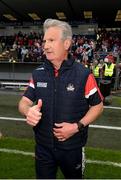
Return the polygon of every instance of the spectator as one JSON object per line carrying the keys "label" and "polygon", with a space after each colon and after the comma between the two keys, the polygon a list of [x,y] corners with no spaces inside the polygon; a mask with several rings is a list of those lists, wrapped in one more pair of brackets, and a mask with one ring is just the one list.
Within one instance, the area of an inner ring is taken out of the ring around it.
{"label": "spectator", "polygon": [[98,60],[94,60],[92,68],[92,71],[96,80],[97,84],[99,85],[101,74],[101,68],[100,68]]}
{"label": "spectator", "polygon": [[103,68],[104,75],[104,79],[110,81],[111,83],[111,88],[114,88],[116,73],[116,67],[114,63],[112,63],[112,57],[111,59],[107,58],[105,58],[104,61],[105,62]]}
{"label": "spectator", "polygon": [[28,50],[24,45],[21,50],[21,57],[22,57],[21,61],[24,62],[25,58],[28,53]]}

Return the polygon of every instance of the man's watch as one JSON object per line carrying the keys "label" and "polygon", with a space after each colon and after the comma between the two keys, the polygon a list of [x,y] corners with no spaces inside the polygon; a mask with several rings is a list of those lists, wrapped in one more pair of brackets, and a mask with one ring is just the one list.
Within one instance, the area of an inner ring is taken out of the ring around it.
{"label": "man's watch", "polygon": [[84,125],[82,122],[78,121],[77,124],[79,132],[83,131],[85,126]]}

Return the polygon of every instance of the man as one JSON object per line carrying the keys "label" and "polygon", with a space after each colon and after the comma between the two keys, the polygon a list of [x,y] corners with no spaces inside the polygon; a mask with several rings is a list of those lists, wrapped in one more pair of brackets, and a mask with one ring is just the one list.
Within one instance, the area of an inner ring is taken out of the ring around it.
{"label": "man", "polygon": [[[65,22],[53,19],[47,19],[44,23],[44,33],[43,44],[44,52],[47,58],[44,63],[34,71],[28,87],[21,100],[19,104],[19,111],[27,118],[27,123],[33,127],[35,134],[36,145],[35,154],[36,173],[36,177],[40,179],[55,179],[56,177],[57,167],[59,166],[65,177],[71,179],[82,179],[82,149],[85,145],[87,140],[88,129],[88,125],[94,121],[102,112],[103,108],[102,98],[93,76],[87,68],[68,57],[68,53],[71,46],[72,38],[72,30],[69,24]],[[36,105],[32,104],[36,101]]]}

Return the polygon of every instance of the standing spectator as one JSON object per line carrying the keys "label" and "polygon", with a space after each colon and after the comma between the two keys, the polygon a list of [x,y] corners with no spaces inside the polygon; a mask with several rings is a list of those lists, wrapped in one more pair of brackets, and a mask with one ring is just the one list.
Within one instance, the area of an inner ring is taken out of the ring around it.
{"label": "standing spectator", "polygon": [[114,88],[116,73],[116,67],[114,63],[112,61],[112,57],[110,60],[109,58],[105,58],[104,61],[105,62],[103,68],[104,75],[104,79],[107,80],[111,81],[111,88]]}
{"label": "standing spectator", "polygon": [[92,68],[92,71],[96,80],[96,81],[99,86],[100,79],[100,75],[101,71],[100,73],[100,68],[98,60],[94,60]]}
{"label": "standing spectator", "polygon": [[[56,179],[57,167],[59,166],[63,173],[66,179],[82,179],[82,172],[83,162],[82,149],[85,145],[87,140],[88,132],[88,125],[94,121],[102,113],[103,107],[102,99],[101,95],[94,78],[89,69],[78,63],[74,59],[68,58],[68,53],[71,45],[72,39],[72,30],[69,24],[65,22],[53,19],[47,19],[44,23],[44,31],[43,46],[46,57],[45,63],[41,65],[33,72],[31,80],[27,89],[19,103],[19,111],[25,116],[28,124],[34,127],[35,136],[36,144],[35,156],[36,164],[36,177],[40,179]],[[32,104],[36,101],[36,105]]]}
{"label": "standing spectator", "polygon": [[24,62],[25,58],[28,53],[28,50],[24,45],[21,49],[21,57],[22,57],[21,61]]}

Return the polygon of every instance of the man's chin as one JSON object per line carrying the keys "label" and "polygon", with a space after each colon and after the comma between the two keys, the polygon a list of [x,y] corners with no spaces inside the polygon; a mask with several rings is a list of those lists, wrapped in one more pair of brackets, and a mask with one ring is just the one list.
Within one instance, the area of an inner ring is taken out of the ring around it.
{"label": "man's chin", "polygon": [[53,61],[53,58],[47,56],[47,58],[49,61]]}

